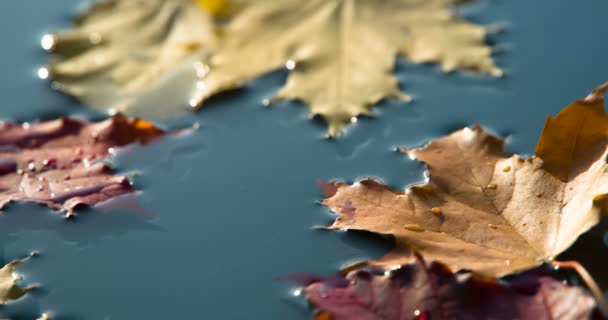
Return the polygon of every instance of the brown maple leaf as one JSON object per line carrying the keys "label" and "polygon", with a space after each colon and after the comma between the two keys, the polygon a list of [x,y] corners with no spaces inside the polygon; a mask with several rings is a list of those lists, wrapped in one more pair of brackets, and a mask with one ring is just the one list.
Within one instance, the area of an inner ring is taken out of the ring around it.
{"label": "brown maple leaf", "polygon": [[454,274],[443,264],[434,262],[429,265],[421,260],[388,272],[367,268],[349,272],[346,276],[337,275],[326,279],[310,277],[310,281],[301,284],[305,286],[304,293],[316,308],[317,313],[316,320],[444,320],[509,319],[534,320],[543,319],[568,320],[599,319],[599,314],[594,311],[596,305],[593,298],[581,288],[567,285],[553,278],[541,269],[533,270],[506,280],[496,280],[479,277],[470,273],[462,274]]}
{"label": "brown maple leaf", "polygon": [[56,210],[66,210],[70,216],[78,204],[93,205],[117,196],[135,191],[126,176],[114,176],[111,168],[106,164],[98,161],[113,154],[116,148],[137,142],[144,144],[164,134],[164,131],[143,120],[115,117],[99,123],[91,123],[69,118],[65,118],[31,125],[27,124],[5,123],[0,124],[0,209],[11,201],[21,201],[42,203]]}
{"label": "brown maple leaf", "polygon": [[430,260],[440,260],[454,270],[468,269],[490,276],[501,276],[534,267],[544,262],[550,262],[597,222],[607,207],[608,178],[606,160],[606,148],[608,140],[608,116],[603,111],[603,93],[608,87],[606,83],[587,97],[568,106],[555,117],[548,119],[533,157],[526,159],[505,154],[503,140],[486,132],[479,127],[465,128],[433,142],[422,148],[401,151],[427,164],[429,179],[427,183],[410,187],[404,192],[395,191],[377,181],[369,179],[350,185],[334,183],[324,185],[327,199],[322,203],[339,215],[329,228],[363,230],[394,236],[395,249],[384,257],[372,263],[387,266],[399,265],[413,261],[412,247]]}

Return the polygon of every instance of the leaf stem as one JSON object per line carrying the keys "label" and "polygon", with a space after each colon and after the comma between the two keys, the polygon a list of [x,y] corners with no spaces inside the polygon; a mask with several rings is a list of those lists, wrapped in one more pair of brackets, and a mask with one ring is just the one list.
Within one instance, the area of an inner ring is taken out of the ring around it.
{"label": "leaf stem", "polygon": [[586,269],[577,261],[554,261],[553,265],[560,268],[566,268],[571,269],[577,272],[580,277],[585,283],[587,287],[591,292],[596,299],[600,311],[605,318],[608,318],[608,304],[602,291],[599,287],[596,282]]}

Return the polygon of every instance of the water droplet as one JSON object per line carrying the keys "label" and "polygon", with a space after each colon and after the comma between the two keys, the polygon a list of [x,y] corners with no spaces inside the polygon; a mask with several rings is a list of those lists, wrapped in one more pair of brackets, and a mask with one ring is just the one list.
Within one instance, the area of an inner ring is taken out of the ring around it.
{"label": "water droplet", "polygon": [[198,78],[202,78],[206,77],[210,70],[209,66],[201,62],[196,62],[194,65],[195,70]]}
{"label": "water droplet", "polygon": [[89,36],[89,42],[94,45],[101,43],[102,39],[102,38],[101,34],[97,33],[91,33]]}
{"label": "water droplet", "polygon": [[32,161],[28,163],[28,170],[31,171],[35,171],[36,169],[35,163]]}
{"label": "water droplet", "polygon": [[42,313],[41,317],[36,320],[51,320],[51,318],[48,313]]}
{"label": "water droplet", "polygon": [[47,51],[53,49],[53,48],[55,44],[55,37],[51,34],[46,34],[42,36],[40,43],[42,48]]}
{"label": "water droplet", "polygon": [[425,229],[417,225],[409,224],[405,225],[404,224],[403,229],[405,229],[414,232],[424,232],[425,230]]}
{"label": "water droplet", "polygon": [[56,165],[57,163],[57,159],[53,158],[47,158],[49,159],[44,159],[42,163],[44,167],[51,167]]}
{"label": "water droplet", "polygon": [[358,120],[357,117],[353,117],[355,116],[351,117],[350,122],[353,124],[357,123]]}
{"label": "water droplet", "polygon": [[44,186],[40,185],[38,185],[36,189],[37,192],[43,192],[44,190]]}
{"label": "water droplet", "polygon": [[438,207],[435,207],[431,208],[431,213],[435,215],[441,215],[442,213],[442,209]]}
{"label": "water droplet", "polygon": [[414,312],[415,320],[429,320],[430,318],[430,313],[427,311],[423,311],[417,310]]}
{"label": "water droplet", "polygon": [[503,172],[509,172],[511,170],[511,166],[507,166],[503,168]]}
{"label": "water droplet", "polygon": [[189,101],[189,103],[190,107],[195,108],[198,106],[198,100],[194,98],[191,98]]}
{"label": "water droplet", "polygon": [[494,183],[490,183],[487,187],[487,189],[496,189],[497,187],[498,186]]}
{"label": "water droplet", "polygon": [[21,126],[22,126],[23,129],[27,130],[31,128],[31,124],[28,122],[23,122]]}
{"label": "water droplet", "polygon": [[510,259],[506,259],[508,260],[505,260],[505,265],[510,266],[512,262]]}
{"label": "water droplet", "polygon": [[19,175],[23,175],[24,173],[25,172],[21,169],[17,169],[17,174]]}
{"label": "water droplet", "polygon": [[271,102],[271,99],[266,98],[262,100],[263,107],[264,106],[270,106]]}
{"label": "water droplet", "polygon": [[108,111],[108,115],[113,116],[117,115],[118,114],[118,110],[115,108],[109,108]]}
{"label": "water droplet", "polygon": [[39,78],[44,80],[49,78],[50,73],[47,67],[41,67],[37,70],[37,74]]}
{"label": "water droplet", "polygon": [[488,228],[489,227],[492,229],[496,230],[498,227],[497,225],[492,224],[488,224]]}
{"label": "water droplet", "polygon": [[399,221],[395,218],[393,218],[390,220],[394,223],[397,223]]}
{"label": "water droplet", "polygon": [[296,66],[296,62],[295,61],[290,59],[291,60],[289,60],[285,63],[285,67],[289,70],[294,70]]}

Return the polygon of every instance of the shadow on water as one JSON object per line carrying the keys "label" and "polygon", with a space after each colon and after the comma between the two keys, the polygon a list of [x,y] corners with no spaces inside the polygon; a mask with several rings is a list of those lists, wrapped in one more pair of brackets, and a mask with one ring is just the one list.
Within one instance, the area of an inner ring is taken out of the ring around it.
{"label": "shadow on water", "polygon": [[580,236],[576,242],[566,251],[556,258],[560,261],[577,261],[588,270],[603,291],[608,291],[608,270],[606,267],[606,258],[608,255],[608,219],[603,219],[601,222],[586,233]]}
{"label": "shadow on water", "polygon": [[131,232],[155,232],[164,230],[152,222],[152,217],[133,213],[126,210],[118,210],[112,209],[102,210],[95,208],[83,208],[78,210],[76,217],[68,219],[61,214],[53,211],[41,205],[21,203],[11,203],[0,215],[0,245],[2,249],[16,241],[21,233],[27,233],[33,231],[52,231],[62,239],[79,247],[85,247],[107,237],[116,237]]}

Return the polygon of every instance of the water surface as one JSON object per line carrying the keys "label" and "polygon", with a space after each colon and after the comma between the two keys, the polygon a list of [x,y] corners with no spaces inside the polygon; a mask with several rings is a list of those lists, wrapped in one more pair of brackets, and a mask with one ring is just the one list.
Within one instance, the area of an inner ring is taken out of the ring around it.
{"label": "water surface", "polygon": [[[341,140],[323,140],[325,127],[319,122],[307,121],[306,108],[295,103],[284,103],[265,109],[260,101],[274,94],[284,80],[285,72],[281,70],[256,81],[237,94],[214,100],[207,108],[180,120],[161,122],[167,129],[200,124],[200,129],[188,137],[174,137],[113,160],[120,172],[138,172],[134,182],[143,190],[136,199],[153,217],[148,217],[121,210],[102,213],[97,210],[82,211],[75,221],[68,221],[39,205],[11,205],[0,218],[0,258],[7,262],[37,249],[41,255],[21,268],[25,283],[40,283],[42,287],[24,299],[0,309],[0,316],[31,320],[43,311],[56,315],[56,319],[289,319],[307,319],[310,313],[301,301],[290,296],[291,285],[272,280],[277,276],[296,271],[330,274],[348,261],[381,256],[391,245],[384,240],[363,234],[326,232],[312,228],[332,221],[328,211],[316,203],[322,197],[314,182],[318,179],[352,180],[371,175],[399,189],[422,180],[422,166],[393,151],[395,146],[416,146],[466,125],[477,123],[507,138],[509,151],[531,155],[547,115],[555,115],[560,109],[608,79],[608,41],[599,33],[608,26],[608,2],[601,0],[576,1],[556,0],[519,1],[483,1],[462,11],[471,19],[483,23],[504,22],[507,30],[490,38],[505,50],[496,59],[508,75],[500,80],[458,73],[443,75],[433,65],[398,64],[398,75],[407,91],[417,99],[413,104],[383,103],[374,119],[362,119]],[[13,0],[0,2],[0,36],[4,41],[0,57],[1,119],[29,121],[67,115],[98,119],[102,116],[86,110],[73,100],[55,92],[36,77],[36,69],[45,63],[45,55],[39,48],[39,38],[47,31],[66,26],[81,0]],[[601,226],[587,242],[594,250],[575,257],[592,265],[608,253],[601,241],[604,230]]]}

